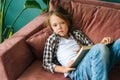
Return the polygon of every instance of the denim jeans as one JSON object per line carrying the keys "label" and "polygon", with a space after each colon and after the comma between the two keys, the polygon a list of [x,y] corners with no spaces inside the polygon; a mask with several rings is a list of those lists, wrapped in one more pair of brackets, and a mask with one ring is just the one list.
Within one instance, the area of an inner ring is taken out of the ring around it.
{"label": "denim jeans", "polygon": [[76,69],[75,71],[71,71],[68,75],[68,77],[69,77],[73,80],[108,80],[108,72],[114,65],[119,59],[120,61],[120,39],[117,40],[113,43],[109,45],[99,44],[94,45],[90,50],[79,64]]}

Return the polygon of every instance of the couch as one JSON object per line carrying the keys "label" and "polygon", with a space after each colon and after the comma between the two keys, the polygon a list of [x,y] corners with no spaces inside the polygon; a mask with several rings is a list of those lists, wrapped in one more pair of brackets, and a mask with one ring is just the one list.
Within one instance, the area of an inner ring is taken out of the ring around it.
{"label": "couch", "polygon": [[[42,59],[43,51],[46,39],[47,39],[52,32],[52,31],[43,24],[46,18],[46,13],[44,13],[34,19],[17,32],[10,38],[5,40],[4,42],[0,44],[0,80],[71,80],[68,78],[66,78],[62,75],[64,74],[58,73],[52,74],[43,69],[42,64]],[[50,0],[50,10],[54,9],[55,7],[59,5],[60,6],[67,10],[73,17],[73,26],[78,29],[83,31],[95,44],[100,42],[101,39],[106,36],[111,36],[115,40],[119,38],[120,38],[120,4],[114,3],[106,2],[91,0]],[[110,79],[108,80],[120,80],[120,62],[118,62],[109,72],[108,78]]]}

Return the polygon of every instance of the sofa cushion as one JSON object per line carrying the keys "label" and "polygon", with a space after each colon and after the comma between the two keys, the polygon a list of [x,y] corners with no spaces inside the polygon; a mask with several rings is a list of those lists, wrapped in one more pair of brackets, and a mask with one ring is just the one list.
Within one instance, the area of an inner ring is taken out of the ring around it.
{"label": "sofa cushion", "polygon": [[[65,78],[63,74],[57,74],[59,73],[52,74],[43,69],[41,65],[42,65],[42,62],[39,60],[35,60],[37,61],[33,62],[31,66],[16,80],[72,80],[68,78]],[[112,69],[109,73],[109,80],[119,80],[119,75],[120,69],[116,68],[112,68]],[[114,76],[113,74],[114,72]]]}
{"label": "sofa cushion", "polygon": [[46,41],[48,37],[52,32],[50,29],[51,28],[45,27],[47,28],[44,28],[38,32],[34,34],[29,38],[28,37],[27,42],[30,46],[33,52],[37,58],[42,59],[44,47]]}
{"label": "sofa cushion", "polygon": [[52,74],[43,69],[41,65],[42,65],[42,62],[38,60],[34,61],[36,62],[33,62],[31,66],[17,79],[20,80],[72,80],[68,78],[65,78],[63,74],[58,73]]}

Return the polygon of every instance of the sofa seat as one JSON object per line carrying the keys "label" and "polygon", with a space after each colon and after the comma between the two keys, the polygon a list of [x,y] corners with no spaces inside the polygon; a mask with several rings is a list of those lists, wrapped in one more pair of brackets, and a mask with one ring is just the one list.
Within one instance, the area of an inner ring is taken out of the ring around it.
{"label": "sofa seat", "polygon": [[[42,61],[38,60],[36,60],[31,64],[32,65],[28,67],[30,68],[26,68],[28,69],[16,80],[49,80],[47,79],[52,80],[72,80],[68,78],[66,78],[62,75],[64,74],[60,74],[58,73],[52,74],[44,70],[42,66],[40,65],[42,65]],[[113,68],[112,69],[109,73],[109,80],[119,80],[120,79],[119,75],[120,71],[120,69],[117,68],[120,68],[120,67],[117,66],[120,64],[118,64]]]}
{"label": "sofa seat", "polygon": [[42,62],[40,60],[36,60],[31,64],[32,65],[28,67],[30,68],[26,68],[28,69],[16,80],[71,80],[69,78],[65,78],[63,74],[57,74],[59,73],[52,74],[44,70],[41,65],[42,65]]}
{"label": "sofa seat", "polygon": [[109,77],[108,80],[120,80],[120,66],[119,68],[120,64],[120,60],[110,71],[109,73]]}

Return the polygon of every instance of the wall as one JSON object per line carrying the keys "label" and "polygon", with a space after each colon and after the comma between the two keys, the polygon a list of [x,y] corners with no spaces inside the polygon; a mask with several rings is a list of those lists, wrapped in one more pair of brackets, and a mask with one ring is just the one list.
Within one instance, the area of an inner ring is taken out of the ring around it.
{"label": "wall", "polygon": [[[23,10],[24,6],[26,0],[12,0],[12,3],[11,3],[9,8],[8,9],[5,19],[5,23],[7,26],[8,27],[13,23],[16,17],[21,10]],[[40,10],[38,9],[26,9],[19,18],[13,27],[14,28],[14,32],[16,32],[20,29],[25,25],[36,17],[40,15]],[[45,4],[41,1],[43,0],[37,0],[35,1],[39,2],[40,6],[41,4],[43,9],[44,8],[46,7]],[[10,1],[11,0],[6,0],[6,7]]]}

